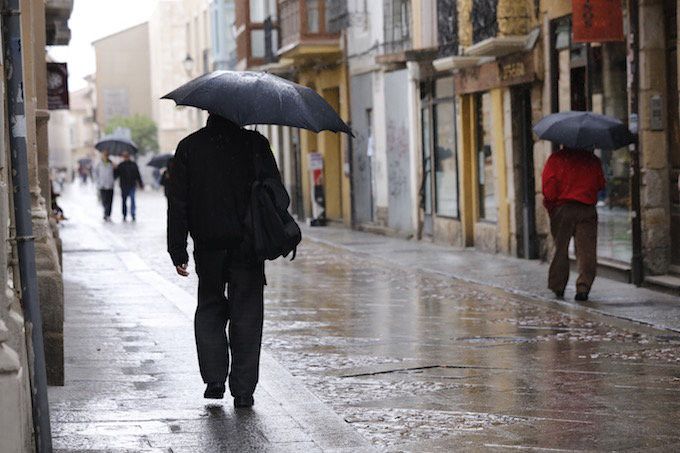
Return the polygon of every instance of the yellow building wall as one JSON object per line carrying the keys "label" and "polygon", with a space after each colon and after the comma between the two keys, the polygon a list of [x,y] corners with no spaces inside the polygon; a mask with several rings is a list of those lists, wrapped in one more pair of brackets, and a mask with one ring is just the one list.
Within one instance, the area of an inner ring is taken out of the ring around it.
{"label": "yellow building wall", "polygon": [[[301,164],[303,175],[303,196],[306,213],[311,216],[311,209],[312,203],[310,189],[309,163],[308,154],[312,152],[320,152],[324,159],[324,187],[326,202],[326,216],[329,220],[340,221],[349,226],[351,221],[350,181],[344,170],[344,164],[347,160],[348,138],[345,134],[334,133],[326,131],[317,134],[304,130],[301,134]],[[329,69],[320,70],[312,68],[303,70],[299,75],[299,83],[314,89],[338,112],[344,121],[349,121],[349,100],[347,72],[345,66],[340,65]]]}
{"label": "yellow building wall", "polygon": [[506,253],[510,253],[510,213],[508,195],[508,179],[507,174],[504,119],[503,109],[504,105],[503,92],[503,88],[496,88],[490,91],[492,102],[492,114],[494,127],[492,132],[494,145],[494,164],[496,168],[496,174],[498,212],[498,247],[500,252]]}
{"label": "yellow building wall", "polygon": [[[479,171],[477,156],[477,101],[474,93],[461,96],[460,122],[459,127],[460,133],[459,172],[460,183],[461,216],[465,246],[473,246],[475,239],[475,226],[479,218],[478,188],[477,184]],[[507,154],[505,144],[503,106],[503,88],[495,88],[490,91],[492,105],[491,110],[493,128],[491,129],[497,193],[498,216],[497,225],[498,251],[509,254],[511,241],[510,234],[510,213],[508,195]]]}

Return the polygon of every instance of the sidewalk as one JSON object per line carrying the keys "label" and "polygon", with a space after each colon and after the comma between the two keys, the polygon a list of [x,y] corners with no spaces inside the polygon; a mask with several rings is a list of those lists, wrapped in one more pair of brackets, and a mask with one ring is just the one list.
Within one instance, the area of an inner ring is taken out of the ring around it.
{"label": "sidewalk", "polygon": [[[197,371],[192,321],[196,297],[152,269],[130,244],[121,240],[103,225],[67,202],[70,221],[61,228],[64,245],[66,386],[49,388],[55,451],[60,452],[120,452],[207,453],[228,452],[371,451],[371,446],[334,412],[325,405],[265,351],[262,355],[260,384],[255,394],[256,405],[253,410],[234,410],[230,396],[211,404],[202,398],[204,386]],[[82,211],[91,207],[80,205]]]}
{"label": "sidewalk", "polygon": [[444,245],[393,238],[336,227],[316,228],[304,227],[303,234],[305,238],[360,255],[379,259],[394,266],[405,267],[436,273],[460,280],[494,287],[539,300],[558,302],[568,308],[579,308],[606,315],[650,325],[657,328],[680,331],[680,298],[667,294],[601,277],[596,279],[588,302],[580,303],[573,301],[576,274],[572,272],[564,301],[556,301],[551,291],[547,289],[548,264],[533,260],[524,260],[507,256],[487,254],[470,249],[461,249]]}

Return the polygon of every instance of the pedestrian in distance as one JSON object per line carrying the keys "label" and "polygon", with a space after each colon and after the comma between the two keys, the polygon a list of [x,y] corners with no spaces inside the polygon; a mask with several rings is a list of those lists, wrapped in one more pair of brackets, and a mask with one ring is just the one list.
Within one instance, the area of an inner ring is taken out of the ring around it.
{"label": "pedestrian in distance", "polygon": [[254,155],[260,156],[259,172],[263,178],[274,178],[280,182],[280,175],[267,140],[258,132],[247,130],[219,116],[211,114],[205,127],[183,139],[179,144],[172,163],[168,189],[168,220],[167,229],[168,251],[178,274],[184,277],[188,276],[187,234],[191,235],[194,245],[194,260],[199,281],[198,300],[194,323],[200,372],[206,387],[204,398],[223,399],[227,377],[235,407],[251,407],[254,403],[253,395],[258,379],[263,319],[264,260],[256,255],[251,234],[245,223],[250,204],[251,189],[256,178]]}
{"label": "pedestrian in distance", "polygon": [[114,164],[109,158],[108,151],[103,151],[101,155],[101,159],[94,168],[93,173],[93,177],[96,183],[97,188],[99,192],[104,212],[104,219],[107,223],[111,221],[111,214],[113,198],[115,177],[114,176]]}
{"label": "pedestrian in distance", "polygon": [[160,176],[159,181],[159,185],[163,187],[164,193],[166,200],[169,196],[170,181],[172,173],[173,159],[175,158],[170,158],[167,163],[167,165]]}
{"label": "pedestrian in distance", "polygon": [[550,156],[544,168],[542,176],[542,186],[545,206],[549,214],[551,231],[555,247],[555,253],[549,269],[548,285],[558,298],[562,298],[569,278],[570,267],[569,258],[569,244],[573,237],[575,242],[575,251],[579,275],[576,282],[576,301],[587,301],[597,270],[597,237],[598,217],[596,207],[599,192],[604,189],[606,183],[600,159],[590,150],[570,148],[564,146]]}
{"label": "pedestrian in distance", "polygon": [[144,186],[138,166],[134,161],[130,159],[130,154],[127,150],[122,153],[122,162],[115,168],[115,176],[119,181],[122,198],[122,211],[123,221],[126,223],[128,210],[127,201],[130,200],[130,212],[132,221],[136,222],[136,204],[135,195],[137,187],[143,190]]}

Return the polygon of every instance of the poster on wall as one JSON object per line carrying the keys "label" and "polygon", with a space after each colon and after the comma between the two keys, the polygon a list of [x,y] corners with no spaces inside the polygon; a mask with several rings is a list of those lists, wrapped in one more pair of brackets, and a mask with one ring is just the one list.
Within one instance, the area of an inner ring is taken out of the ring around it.
{"label": "poster on wall", "polygon": [[48,110],[54,110],[69,109],[68,73],[67,64],[63,63],[47,62],[47,77],[48,99]]}
{"label": "poster on wall", "polygon": [[573,16],[572,15],[573,24],[573,42],[612,42],[624,40],[622,0],[572,0]]}

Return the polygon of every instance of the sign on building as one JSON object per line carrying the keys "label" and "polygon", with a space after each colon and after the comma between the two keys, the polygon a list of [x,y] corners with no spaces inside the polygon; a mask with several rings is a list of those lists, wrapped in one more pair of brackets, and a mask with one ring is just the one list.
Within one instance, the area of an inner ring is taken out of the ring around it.
{"label": "sign on building", "polygon": [[66,63],[47,62],[47,79],[48,101],[48,110],[69,110],[68,70]]}
{"label": "sign on building", "polygon": [[573,16],[573,42],[603,42],[624,41],[622,0],[572,0]]}

